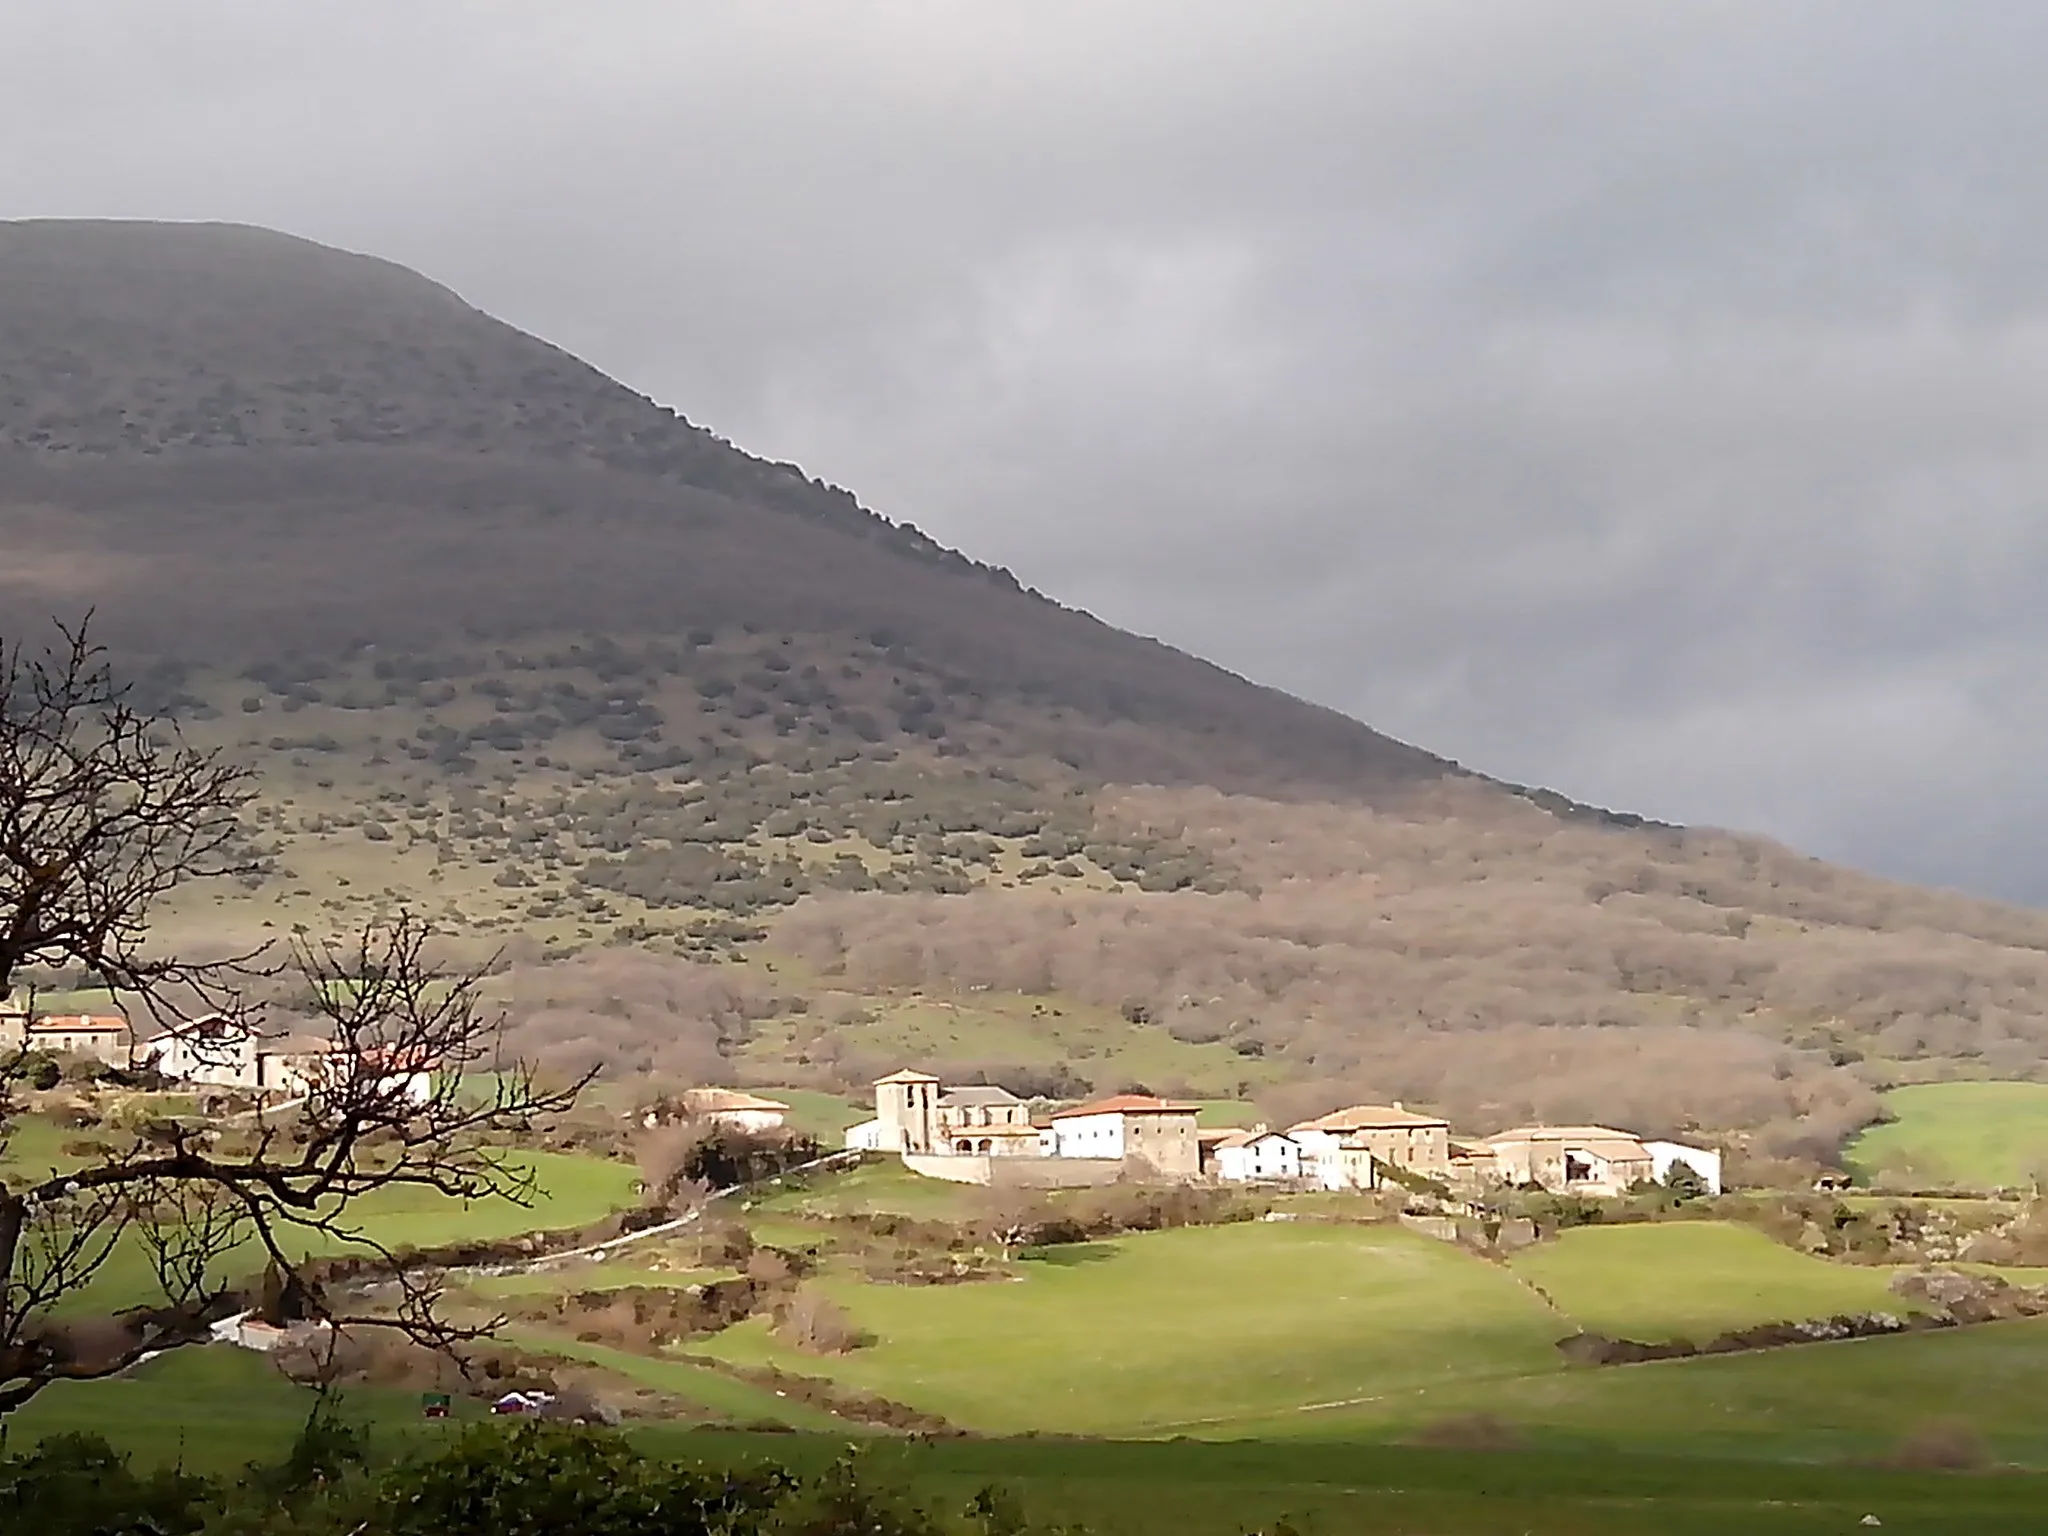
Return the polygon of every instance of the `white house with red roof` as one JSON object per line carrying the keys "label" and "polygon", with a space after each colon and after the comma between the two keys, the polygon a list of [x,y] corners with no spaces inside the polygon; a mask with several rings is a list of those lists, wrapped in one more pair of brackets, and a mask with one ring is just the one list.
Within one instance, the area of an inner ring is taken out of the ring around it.
{"label": "white house with red roof", "polygon": [[1288,1127],[1288,1134],[1303,1147],[1305,1173],[1329,1189],[1374,1188],[1378,1166],[1391,1166],[1441,1180],[1451,1173],[1449,1122],[1441,1117],[1411,1112],[1398,1102],[1391,1105],[1355,1105]]}
{"label": "white house with red roof", "polygon": [[735,1089],[720,1087],[698,1087],[685,1090],[678,1098],[650,1105],[642,1114],[643,1125],[650,1129],[660,1125],[694,1120],[749,1134],[773,1134],[784,1130],[790,1109],[789,1104]]}
{"label": "white house with red roof", "polygon": [[41,1015],[18,1009],[0,1010],[0,1051],[45,1051],[59,1055],[88,1056],[112,1066],[127,1066],[130,1055],[131,1034],[128,1021],[122,1016],[64,1015]]}

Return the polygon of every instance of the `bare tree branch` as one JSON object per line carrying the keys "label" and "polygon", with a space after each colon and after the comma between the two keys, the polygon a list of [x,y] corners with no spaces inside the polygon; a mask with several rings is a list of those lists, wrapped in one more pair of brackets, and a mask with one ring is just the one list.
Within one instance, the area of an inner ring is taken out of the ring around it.
{"label": "bare tree branch", "polygon": [[28,965],[79,964],[140,999],[154,1017],[170,1010],[173,987],[210,997],[209,1007],[233,1002],[222,983],[233,968],[226,962],[193,963],[146,952],[147,925],[152,905],[182,883],[248,873],[241,814],[253,794],[250,772],[183,744],[172,721],[134,708],[83,624],[74,629],[58,625],[58,641],[38,652],[0,639],[0,998],[8,995],[17,971]]}
{"label": "bare tree branch", "polygon": [[[97,1380],[160,1350],[207,1338],[211,1324],[243,1307],[241,1273],[265,1256],[305,1317],[332,1325],[390,1327],[443,1350],[489,1333],[501,1320],[456,1324],[441,1315],[441,1282],[374,1239],[353,1214],[357,1200],[392,1187],[530,1205],[539,1191],[513,1145],[574,1102],[585,1082],[547,1091],[504,1047],[504,1020],[481,1007],[482,970],[449,970],[435,963],[428,925],[406,913],[341,942],[296,941],[288,955],[328,1032],[322,1048],[303,1061],[305,1099],[293,1112],[258,1110],[250,1135],[224,1140],[215,1129],[167,1118],[83,1168],[0,1188],[0,1417],[55,1380]],[[215,1014],[203,1026],[258,1048],[237,983],[254,974],[260,953],[194,964],[147,949],[150,907],[181,883],[244,871],[240,814],[251,794],[247,773],[182,745],[165,723],[131,711],[81,627],[39,657],[0,642],[0,999],[22,968],[81,964],[176,1029],[196,1029],[194,997]],[[306,1273],[307,1254],[367,1252],[397,1296],[391,1305],[337,1313]],[[78,1303],[123,1248],[139,1249],[151,1266],[164,1304],[95,1316]],[[9,1069],[0,1078],[0,1145],[13,1112]]]}

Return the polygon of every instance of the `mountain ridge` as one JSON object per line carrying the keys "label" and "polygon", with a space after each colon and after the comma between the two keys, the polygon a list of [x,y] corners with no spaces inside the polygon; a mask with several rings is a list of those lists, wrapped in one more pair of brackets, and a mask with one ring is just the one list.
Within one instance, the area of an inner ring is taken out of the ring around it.
{"label": "mountain ridge", "polygon": [[[1106,642],[1138,676],[1123,692],[1159,691],[1173,670],[1185,687],[1241,685],[1267,699],[1261,731],[1272,732],[1290,712],[1326,738],[1352,734],[1351,754],[1399,776],[1459,770],[1335,712],[1279,693],[1024,588],[1009,571],[982,565],[864,507],[849,493],[750,455],[556,348],[473,308],[451,290],[396,265],[247,226],[40,222],[0,225],[0,451],[0,494],[17,507],[89,502],[103,515],[134,494],[133,464],[149,464],[144,500],[180,500],[167,486],[180,474],[191,482],[187,503],[238,500],[215,456],[230,455],[229,482],[264,479],[279,508],[333,480],[375,476],[366,453],[408,453],[443,516],[454,507],[532,508],[544,518],[620,505],[643,523],[658,512],[661,485],[684,492],[666,511],[716,522],[719,506],[782,513],[921,565],[995,586],[995,603],[1041,605],[1066,627],[1059,643],[1081,650]],[[899,602],[836,615],[855,630],[910,624],[935,605],[930,584]],[[355,284],[340,296],[328,291],[324,273],[338,261],[345,274],[374,273],[379,304],[391,288],[407,301],[396,312],[363,313]],[[396,504],[406,493],[386,472],[373,488],[380,504]],[[427,320],[459,320],[455,336],[424,334]],[[962,643],[959,623],[931,643],[940,650]],[[812,558],[823,567],[844,555],[822,544]],[[537,461],[507,475],[514,456]]]}

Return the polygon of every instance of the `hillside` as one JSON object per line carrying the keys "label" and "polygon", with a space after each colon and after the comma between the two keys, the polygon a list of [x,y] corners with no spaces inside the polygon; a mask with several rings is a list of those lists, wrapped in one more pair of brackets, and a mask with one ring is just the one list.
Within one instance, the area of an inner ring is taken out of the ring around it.
{"label": "hillside", "polygon": [[406,899],[512,961],[500,985],[529,1043],[564,1061],[600,1058],[626,1069],[844,1087],[909,1054],[1041,1085],[1253,1095],[1281,1110],[1359,1093],[1439,1103],[1473,1124],[1551,1116],[1760,1131],[1762,1149],[1822,1156],[1876,1112],[1876,1087],[1953,1075],[2037,1076],[2048,1059],[2048,916],[1867,879],[1735,834],[1661,827],[1500,783],[1047,599],[784,465],[765,463],[406,269],[267,232],[227,226],[20,222],[0,225],[0,606],[13,633],[94,609],[96,633],[193,735],[253,762],[265,784],[249,833],[265,872],[171,912],[166,937],[190,945],[299,922],[318,929]]}

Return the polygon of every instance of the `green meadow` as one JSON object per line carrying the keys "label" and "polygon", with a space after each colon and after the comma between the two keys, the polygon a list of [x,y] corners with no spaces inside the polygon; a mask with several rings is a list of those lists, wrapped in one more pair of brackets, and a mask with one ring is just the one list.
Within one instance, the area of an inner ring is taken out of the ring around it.
{"label": "green meadow", "polygon": [[[725,1426],[783,1425],[774,1435],[654,1421],[631,1429],[649,1452],[708,1460],[820,1461],[853,1444],[930,1497],[962,1500],[990,1481],[1013,1487],[1034,1515],[1138,1535],[1276,1530],[1491,1536],[1847,1532],[1875,1512],[1887,1531],[1999,1533],[2048,1529],[2048,1476],[1913,1473],[1877,1469],[1908,1439],[1938,1433],[2008,1467],[2048,1469],[2048,1431],[2039,1382],[2048,1379],[2048,1319],[1619,1367],[1569,1367],[1555,1343],[1581,1328],[1654,1340],[1847,1311],[1896,1310],[1887,1270],[1811,1259],[1733,1224],[1688,1221],[1578,1229],[1498,1263],[1392,1225],[1301,1219],[1143,1233],[1029,1252],[1000,1280],[928,1286],[872,1282],[855,1260],[859,1232],[829,1218],[862,1210],[956,1218],[978,1194],[878,1163],[774,1192],[743,1213],[757,1240],[810,1251],[821,1267],[807,1282],[839,1301],[869,1342],[840,1356],[791,1349],[759,1317],[665,1354],[632,1354],[532,1320],[516,1324],[510,1342],[583,1360],[686,1403]],[[308,1401],[256,1355],[215,1346],[162,1357],[119,1381],[51,1389],[10,1422],[16,1437],[93,1428],[144,1459],[217,1470],[285,1449]],[[534,1162],[548,1194],[536,1211],[414,1208],[404,1201],[363,1213],[381,1240],[427,1242],[575,1224],[631,1195],[630,1169],[551,1156]],[[912,1444],[728,1373],[769,1364],[940,1414],[973,1436]],[[638,1284],[688,1284],[711,1275],[654,1246],[559,1270],[468,1283],[481,1299]],[[446,1432],[421,1420],[414,1393],[363,1388],[346,1397],[386,1455]]]}
{"label": "green meadow", "polygon": [[1050,1248],[1019,1264],[1016,1280],[936,1287],[867,1284],[842,1276],[820,1282],[875,1339],[871,1346],[828,1360],[806,1359],[775,1343],[762,1322],[751,1319],[703,1343],[699,1352],[741,1364],[771,1363],[822,1374],[985,1431],[1139,1435],[1209,1428],[1308,1402],[1339,1400],[1468,1377],[1517,1375],[1553,1365],[1559,1326],[1539,1298],[1495,1267],[1402,1229],[1312,1223],[1240,1223]]}
{"label": "green meadow", "polygon": [[[531,1204],[522,1206],[506,1200],[460,1201],[427,1190],[394,1187],[372,1192],[351,1203],[348,1224],[365,1239],[388,1248],[426,1248],[458,1242],[499,1240],[535,1231],[578,1228],[633,1202],[637,1179],[633,1168],[565,1153],[508,1153],[508,1166],[533,1173],[537,1188]],[[67,1300],[67,1311],[105,1311],[145,1303],[160,1295],[147,1251],[136,1241],[123,1241],[89,1285]],[[363,1248],[333,1235],[284,1228],[278,1233],[280,1245],[293,1257],[328,1256]],[[223,1258],[220,1272],[227,1277],[260,1271],[263,1261],[260,1245],[252,1236]]]}
{"label": "green meadow", "polygon": [[1882,1097],[1890,1119],[1863,1132],[1847,1149],[1846,1162],[1864,1183],[1890,1182],[1896,1186],[1977,1190],[2027,1187],[2048,1171],[2048,1083],[1983,1081],[1918,1085],[1894,1089]]}
{"label": "green meadow", "polygon": [[1909,1305],[1890,1293],[1891,1270],[1834,1263],[1789,1250],[1756,1230],[1727,1223],[1702,1221],[1577,1228],[1515,1256],[1508,1266],[1515,1275],[1540,1290],[1570,1321],[1587,1330],[1640,1341],[1688,1339],[1698,1343],[1719,1333],[1764,1323],[1873,1312],[1903,1313]]}
{"label": "green meadow", "polygon": [[[808,1470],[861,1445],[874,1474],[937,1504],[958,1506],[984,1486],[1008,1488],[1035,1519],[1079,1522],[1113,1536],[1229,1536],[1280,1530],[1353,1536],[1843,1536],[1876,1514],[1884,1530],[1918,1536],[2018,1536],[2039,1531],[2048,1512],[2048,1476],[2010,1473],[1992,1476],[1896,1471],[1863,1466],[1736,1461],[1694,1439],[1685,1454],[1620,1454],[1558,1436],[1515,1450],[1481,1452],[1349,1439],[1241,1439],[1222,1443],[1025,1438],[942,1440],[918,1445],[809,1425],[793,1433],[759,1434],[654,1424],[630,1431],[644,1452],[718,1467],[774,1461]],[[255,1356],[220,1347],[161,1358],[122,1381],[51,1390],[15,1418],[16,1442],[66,1430],[103,1432],[143,1463],[221,1472],[286,1451],[308,1403]],[[422,1421],[412,1394],[362,1389],[344,1398],[344,1410],[370,1429],[373,1452],[384,1459],[438,1443],[449,1427]],[[722,1399],[739,1418],[766,1399],[792,1418],[803,1416],[781,1400],[714,1376],[691,1381],[680,1366],[655,1384]]]}
{"label": "green meadow", "polygon": [[986,1195],[979,1187],[920,1177],[893,1160],[868,1161],[826,1179],[805,1180],[748,1200],[745,1209],[750,1223],[764,1217],[825,1217],[866,1212],[955,1221],[965,1219]]}
{"label": "green meadow", "polygon": [[787,1124],[794,1130],[815,1137],[827,1151],[839,1148],[846,1130],[873,1117],[874,1110],[847,1097],[811,1089],[771,1087],[747,1090],[790,1106]]}

